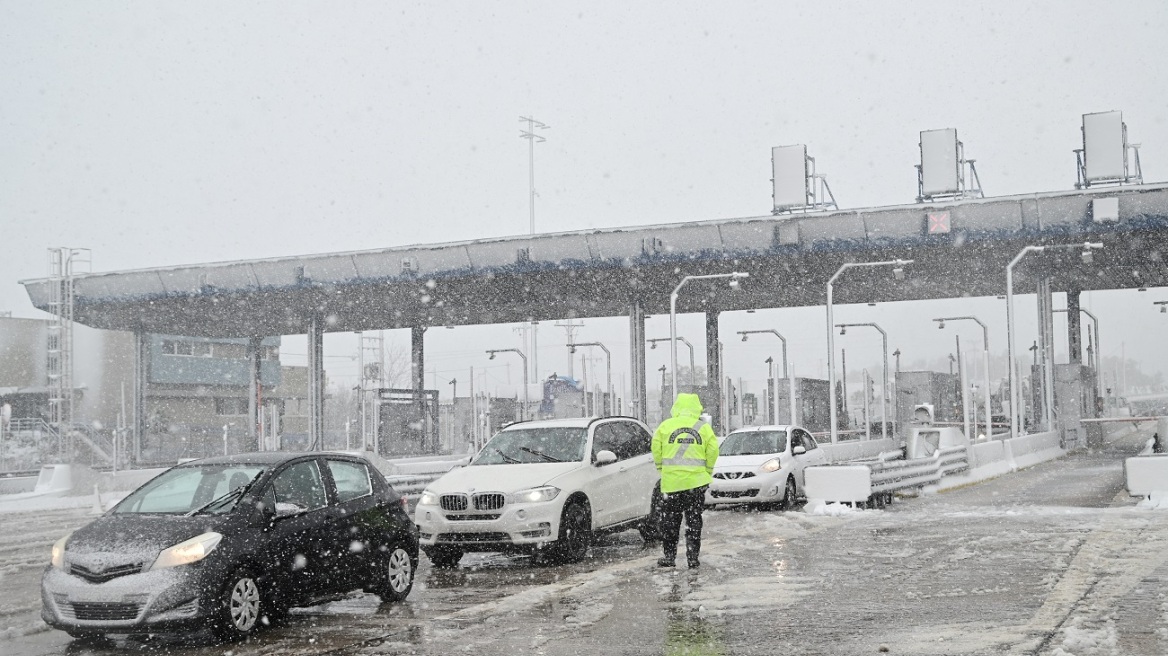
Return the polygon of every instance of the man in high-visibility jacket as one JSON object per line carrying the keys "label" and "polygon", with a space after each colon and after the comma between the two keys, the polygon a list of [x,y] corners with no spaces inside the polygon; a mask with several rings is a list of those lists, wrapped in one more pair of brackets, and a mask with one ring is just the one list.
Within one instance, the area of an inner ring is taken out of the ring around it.
{"label": "man in high-visibility jacket", "polygon": [[680,393],[671,410],[671,417],[660,424],[652,439],[652,450],[654,461],[661,476],[662,507],[661,528],[664,556],[657,561],[659,566],[672,568],[675,564],[682,514],[686,523],[686,554],[689,567],[694,569],[700,565],[699,557],[705,492],[712,480],[712,474],[719,452],[717,437],[708,423],[701,418],[702,406],[698,396],[691,393]]}

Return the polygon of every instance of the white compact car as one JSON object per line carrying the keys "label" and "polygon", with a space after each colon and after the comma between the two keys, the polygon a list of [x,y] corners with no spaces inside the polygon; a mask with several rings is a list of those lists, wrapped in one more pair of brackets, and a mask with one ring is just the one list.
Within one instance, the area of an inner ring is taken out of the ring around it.
{"label": "white compact car", "polygon": [[491,438],[468,466],[454,469],[430,484],[422,494],[415,512],[422,548],[436,567],[455,567],[464,553],[491,551],[531,553],[543,562],[574,562],[583,558],[594,533],[639,528],[645,540],[655,539],[660,477],[652,460],[650,431],[639,421],[625,416],[523,422],[508,426]]}
{"label": "white compact car", "polygon": [[744,427],[729,434],[720,444],[720,454],[713,473],[713,480],[706,493],[706,505],[755,504],[771,507],[791,508],[797,497],[804,496],[804,467],[827,464],[827,457],[810,433],[799,427],[782,425]]}

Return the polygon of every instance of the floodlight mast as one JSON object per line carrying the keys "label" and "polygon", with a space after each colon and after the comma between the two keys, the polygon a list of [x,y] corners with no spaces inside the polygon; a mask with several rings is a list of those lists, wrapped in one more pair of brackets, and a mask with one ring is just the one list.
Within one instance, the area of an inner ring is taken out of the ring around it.
{"label": "floodlight mast", "polygon": [[[841,328],[841,335],[847,327],[853,327],[868,326],[874,328],[881,333],[882,341],[883,369],[881,414],[882,430],[882,439],[888,437],[888,427],[887,410],[889,401],[887,388],[889,356],[887,334],[880,326],[873,322],[867,322],[863,323],[856,323],[836,324],[837,327]],[[867,393],[865,390],[865,401],[867,405]]]}
{"label": "floodlight mast", "polygon": [[[694,346],[687,339],[682,336],[678,336],[677,339],[687,346],[689,354],[690,372],[690,382],[691,386],[696,386],[696,379],[695,356]],[[655,338],[647,340],[651,349],[655,349],[658,342],[669,342],[670,338]]]}
{"label": "floodlight mast", "polygon": [[[1015,361],[1014,319],[1013,300],[1013,267],[1029,253],[1050,250],[1063,250],[1071,248],[1082,248],[1084,252],[1103,248],[1103,244],[1098,242],[1085,242],[1081,244],[1030,245],[1023,248],[1006,267],[1007,332],[1008,344],[1008,369],[1011,399],[1010,418],[1011,439],[1017,437],[1020,421],[1019,406],[1021,399],[1019,392]],[[1047,427],[1053,426],[1053,390],[1044,378],[1045,396]]]}
{"label": "floodlight mast", "polygon": [[685,276],[673,290],[670,295],[670,333],[672,393],[676,399],[677,391],[677,353],[676,306],[679,292],[686,283],[692,280],[715,279],[730,279],[732,287],[737,287],[738,280],[749,277],[749,273],[741,272],[730,272],[732,273],[696,275]]}
{"label": "floodlight mast", "polygon": [[[764,334],[768,333],[776,336],[782,341],[783,378],[788,380],[789,388],[790,424],[793,425],[797,423],[796,416],[796,406],[794,380],[789,374],[787,348],[787,339],[775,329],[762,329],[758,330],[743,330],[738,332],[742,337],[743,342],[747,341],[750,334]],[[775,396],[775,405],[777,413],[777,405],[778,401],[777,396],[778,392],[776,383]]]}
{"label": "floodlight mast", "polygon": [[[986,437],[992,439],[992,419],[990,386],[988,336],[988,328],[984,322],[973,316],[959,316],[953,317],[936,318],[932,320],[939,324],[939,329],[944,329],[946,321],[970,320],[975,322],[981,327],[983,334],[983,376],[984,393]],[[963,388],[963,396],[965,391]]]}
{"label": "floodlight mast", "polygon": [[827,343],[828,348],[829,388],[830,439],[833,444],[838,442],[838,414],[836,409],[837,397],[835,390],[834,326],[833,313],[833,286],[836,279],[848,269],[862,267],[870,267],[891,266],[895,267],[894,272],[898,279],[903,279],[903,267],[914,262],[914,260],[897,259],[893,260],[870,262],[846,262],[831,276],[826,284]]}
{"label": "floodlight mast", "polygon": [[520,356],[523,362],[524,400],[524,406],[521,410],[520,415],[520,421],[525,420],[527,410],[529,406],[529,389],[528,366],[527,356],[520,350],[516,348],[507,348],[505,349],[490,349],[485,352],[490,355],[490,359],[495,359],[497,353],[512,352]]}
{"label": "floodlight mast", "polygon": [[[612,379],[612,367],[611,352],[604,345],[599,342],[586,342],[584,343],[570,343],[566,345],[574,354],[576,347],[595,346],[600,348],[606,353],[607,373],[607,392],[611,409],[615,409],[615,400],[613,396]],[[604,406],[602,402],[601,406],[602,410]],[[612,414],[610,409],[610,416]]]}
{"label": "floodlight mast", "polygon": [[[1102,352],[1100,348],[1100,331],[1098,318],[1090,311],[1080,306],[1079,311],[1091,319],[1094,327],[1094,362],[1092,363],[1095,369],[1096,395],[1097,398],[1102,398],[1102,371],[1101,358]],[[1068,309],[1054,309],[1052,313],[1067,313]],[[1157,302],[1153,304],[1161,305],[1161,312],[1166,311],[1164,306],[1167,302]],[[1090,345],[1088,349],[1090,356]]]}

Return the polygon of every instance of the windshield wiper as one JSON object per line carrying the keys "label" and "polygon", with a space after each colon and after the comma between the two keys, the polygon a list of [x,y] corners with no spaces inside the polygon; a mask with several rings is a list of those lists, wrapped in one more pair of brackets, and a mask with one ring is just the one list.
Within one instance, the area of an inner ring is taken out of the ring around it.
{"label": "windshield wiper", "polygon": [[223,504],[241,495],[249,487],[250,483],[238,487],[186,513],[186,516],[192,516],[198,514],[211,507],[217,504]]}
{"label": "windshield wiper", "polygon": [[561,459],[557,458],[536,450],[523,446],[519,447],[520,450],[545,459],[546,460],[552,462],[565,462]]}
{"label": "windshield wiper", "polygon": [[522,462],[514,457],[508,455],[501,450],[497,448],[493,448],[494,451],[500,455],[504,462],[514,464]]}

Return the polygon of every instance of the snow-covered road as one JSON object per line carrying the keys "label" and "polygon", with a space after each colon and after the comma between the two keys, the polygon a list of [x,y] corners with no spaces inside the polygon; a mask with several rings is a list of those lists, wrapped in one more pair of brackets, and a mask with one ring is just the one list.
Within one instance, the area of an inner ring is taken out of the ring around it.
{"label": "snow-covered road", "polygon": [[707,511],[703,567],[698,571],[656,569],[657,550],[644,550],[634,531],[605,539],[582,564],[550,568],[532,567],[526,559],[488,556],[465,560],[458,571],[434,571],[424,559],[417,586],[407,604],[381,607],[374,596],[361,596],[296,613],[288,625],[265,632],[247,644],[226,647],[158,641],[120,641],[114,645],[81,645],[40,625],[38,579],[51,543],[68,529],[90,519],[90,507],[4,515],[0,546],[0,652],[7,654],[100,654],[150,650],[196,655],[305,654],[780,654],[972,654],[1131,655],[1168,653],[1168,515],[1139,507],[1122,492],[1122,456],[1136,452],[1145,436],[1129,432],[1098,453],[1079,454],[959,490],[902,500],[884,511],[854,511],[831,514]]}

